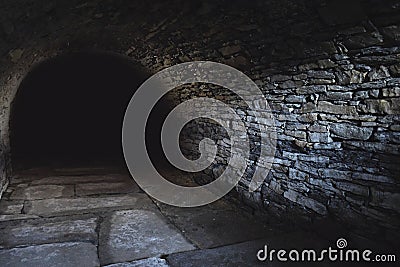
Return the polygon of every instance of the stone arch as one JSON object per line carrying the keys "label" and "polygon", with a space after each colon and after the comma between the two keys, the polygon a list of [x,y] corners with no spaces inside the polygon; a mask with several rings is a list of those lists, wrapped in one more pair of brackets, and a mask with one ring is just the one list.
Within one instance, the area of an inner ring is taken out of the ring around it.
{"label": "stone arch", "polygon": [[122,152],[120,148],[120,126],[127,103],[135,91],[148,76],[147,72],[135,62],[128,58],[116,53],[95,51],[86,51],[62,54],[37,64],[25,77],[20,84],[11,106],[9,135],[10,135],[11,158],[14,163],[21,161],[29,162],[36,158],[47,161],[57,159],[63,161],[75,161],[82,160],[88,162],[98,159],[122,161]]}

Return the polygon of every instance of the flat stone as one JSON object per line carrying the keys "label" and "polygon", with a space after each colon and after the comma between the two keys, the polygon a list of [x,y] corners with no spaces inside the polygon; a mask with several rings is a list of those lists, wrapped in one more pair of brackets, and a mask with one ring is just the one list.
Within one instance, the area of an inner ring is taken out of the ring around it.
{"label": "flat stone", "polygon": [[256,254],[266,246],[267,246],[269,251],[273,249],[277,251],[280,249],[284,249],[288,251],[294,248],[301,251],[302,248],[312,248],[317,250],[323,248],[328,245],[328,242],[322,240],[311,233],[303,232],[288,232],[288,233],[276,235],[271,237],[247,242],[210,249],[205,249],[179,253],[170,255],[167,258],[168,263],[172,266],[177,267],[202,267],[215,266],[219,267],[230,266],[299,266],[296,264],[292,265],[278,261],[275,256],[272,262],[268,261],[259,261]]}
{"label": "flat stone", "polygon": [[128,181],[128,180],[132,179],[129,175],[113,174],[115,175],[112,174],[108,175],[95,175],[73,176],[53,176],[35,180],[31,183],[34,185],[45,184],[54,184],[58,185],[69,184],[90,183],[101,182],[107,183]]}
{"label": "flat stone", "polygon": [[324,112],[334,114],[344,114],[346,115],[357,114],[356,108],[353,106],[336,105],[326,101],[319,101],[318,103],[317,110],[321,112]]}
{"label": "flat stone", "polygon": [[83,196],[101,194],[121,194],[126,193],[139,192],[141,191],[137,184],[132,179],[126,182],[110,183],[91,183],[77,184],[76,187],[76,195],[79,196]]}
{"label": "flat stone", "polygon": [[129,262],[119,263],[103,266],[106,267],[167,267],[169,266],[166,260],[164,259],[153,257],[151,258],[149,258],[135,261]]}
{"label": "flat stone", "polygon": [[225,266],[265,266],[265,263],[257,260],[257,252],[264,247],[267,241],[261,240],[255,241],[242,243],[234,245],[220,247],[212,249],[206,249],[180,253],[169,255],[167,259],[171,266],[178,267],[203,267],[216,266],[220,267]]}
{"label": "flat stone", "polygon": [[16,224],[7,224],[1,227],[0,228],[0,247],[12,247],[24,245],[32,245],[56,242],[65,242],[78,240],[88,242],[95,244],[97,243],[97,234],[95,230],[97,223],[97,218],[88,218],[86,219],[70,219],[63,221],[46,222],[42,220],[38,220],[23,222]]}
{"label": "flat stone", "polygon": [[62,243],[48,244],[3,250],[0,250],[0,266],[7,267],[45,266],[60,267],[70,267],[83,266],[88,267],[95,266],[99,266],[99,263],[97,255],[97,250],[95,245],[88,243],[72,242],[74,243]]}
{"label": "flat stone", "polygon": [[326,215],[328,212],[326,206],[319,202],[311,198],[305,196],[300,193],[290,189],[284,193],[284,197],[288,199],[301,205],[305,206],[310,209],[317,213],[322,215]]}
{"label": "flat stone", "polygon": [[178,252],[186,251],[195,249],[174,226],[170,224],[158,214],[154,212],[141,210],[115,211],[110,219],[102,223],[100,231],[100,246],[99,248],[101,264],[108,264],[118,262],[129,261],[146,257],[151,257]]}
{"label": "flat stone", "polygon": [[63,198],[55,199],[36,200],[30,201],[25,205],[25,211],[27,214],[42,215],[51,215],[74,214],[89,213],[104,210],[135,208],[154,208],[154,205],[147,195],[138,193],[129,195],[121,196],[93,197],[85,197],[70,199]]}
{"label": "flat stone", "polygon": [[23,202],[21,201],[11,201],[1,200],[0,203],[0,214],[20,214],[23,207]]}
{"label": "flat stone", "polygon": [[74,190],[73,186],[53,185],[39,185],[37,186],[30,186],[26,188],[18,188],[11,194],[10,199],[17,199],[30,200],[43,199],[63,197],[70,197],[74,195]]}
{"label": "flat stone", "polygon": [[39,216],[33,215],[19,214],[11,215],[5,214],[7,215],[0,215],[0,222],[12,221],[21,220],[31,219],[40,218]]}
{"label": "flat stone", "polygon": [[344,124],[336,123],[331,125],[331,131],[337,136],[343,139],[367,140],[369,139],[369,138],[372,134],[373,128],[363,127],[359,127],[354,125],[348,124]]}
{"label": "flat stone", "polygon": [[180,229],[185,232],[185,235],[200,248],[208,248],[246,241],[253,239],[259,239],[270,235],[272,230],[261,222],[243,210],[238,209],[233,205],[221,200],[203,207],[197,207],[188,209],[169,206],[163,204],[159,204],[162,213],[166,216]]}

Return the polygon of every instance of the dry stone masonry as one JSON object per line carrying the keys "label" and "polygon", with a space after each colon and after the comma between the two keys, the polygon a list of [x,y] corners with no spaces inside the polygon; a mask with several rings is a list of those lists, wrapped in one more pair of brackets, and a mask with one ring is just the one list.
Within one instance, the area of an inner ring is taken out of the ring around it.
{"label": "dry stone masonry", "polygon": [[[332,218],[357,227],[360,232],[370,232],[392,239],[397,238],[400,217],[400,2],[391,0],[329,1],[297,1],[287,0],[255,1],[250,5],[240,1],[222,1],[216,4],[209,1],[191,5],[178,0],[173,4],[160,2],[150,4],[108,0],[100,3],[92,0],[80,5],[77,1],[64,1],[58,6],[50,3],[40,6],[41,1],[8,2],[1,4],[0,82],[1,112],[1,175],[0,192],[6,188],[9,170],[8,122],[12,100],[19,83],[34,63],[64,53],[89,49],[121,53],[140,63],[151,72],[183,62],[198,60],[209,60],[228,64],[242,71],[256,82],[266,97],[275,116],[278,141],[276,154],[272,169],[261,188],[253,193],[248,193],[248,184],[259,156],[260,133],[255,119],[240,99],[225,89],[202,85],[176,90],[172,97],[177,103],[196,96],[213,97],[231,105],[245,122],[251,143],[251,152],[246,173],[236,189],[238,197],[253,208],[284,218],[303,218],[308,221],[320,218]],[[189,147],[187,153],[197,154],[193,149],[204,136],[211,136],[218,144],[218,155],[212,167],[204,171],[213,179],[223,171],[229,157],[230,143],[225,131],[209,121],[197,121],[188,125],[182,137],[183,142]],[[18,8],[23,2],[27,2],[30,11]],[[9,14],[19,14],[12,19]]]}

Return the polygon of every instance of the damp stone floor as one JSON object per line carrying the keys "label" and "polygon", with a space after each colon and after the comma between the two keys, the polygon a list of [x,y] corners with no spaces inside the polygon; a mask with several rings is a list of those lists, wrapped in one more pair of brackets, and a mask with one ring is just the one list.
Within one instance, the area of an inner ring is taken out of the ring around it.
{"label": "damp stone floor", "polygon": [[321,241],[319,237],[309,233],[297,234],[280,228],[274,225],[263,223],[249,212],[226,199],[222,199],[206,206],[193,208],[179,208],[166,205],[153,200],[141,190],[127,172],[114,168],[89,168],[33,168],[15,173],[0,202],[0,266],[27,266],[31,267],[56,266],[111,266],[115,267],[144,266],[282,266],[279,262],[259,262],[255,254],[267,244],[282,247],[294,246],[305,241],[314,246]]}

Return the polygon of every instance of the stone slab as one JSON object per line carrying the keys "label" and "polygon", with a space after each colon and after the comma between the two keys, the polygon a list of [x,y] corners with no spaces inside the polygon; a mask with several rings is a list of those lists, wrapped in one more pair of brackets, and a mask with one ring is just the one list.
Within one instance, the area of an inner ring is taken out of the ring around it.
{"label": "stone slab", "polygon": [[118,209],[130,209],[134,208],[153,209],[156,207],[151,200],[145,194],[137,193],[128,195],[120,196],[94,197],[85,197],[68,199],[68,198],[49,199],[28,201],[25,205],[24,211],[25,209],[26,214],[32,214],[36,215],[49,216],[69,214],[77,214],[90,213],[102,211],[108,211]]}
{"label": "stone slab", "polygon": [[[312,234],[298,231],[274,236],[269,238],[254,240],[236,244],[209,249],[204,249],[192,251],[173,254],[168,256],[167,260],[170,266],[175,267],[207,267],[211,266],[215,267],[236,266],[305,266],[296,262],[281,262],[276,259],[276,254],[272,261],[259,261],[257,258],[257,252],[262,249],[267,245],[269,251],[273,249],[278,250],[283,249],[290,251],[292,248],[300,251],[303,249],[315,249],[318,251],[322,248],[327,248],[328,245],[334,246],[334,243],[325,243]],[[325,262],[307,262],[306,266],[328,266]]]}
{"label": "stone slab", "polygon": [[0,250],[0,266],[5,267],[24,267],[28,266],[33,267],[42,267],[46,266],[59,267],[72,267],[81,266],[90,267],[99,266],[99,263],[97,255],[97,250],[95,245],[88,243],[73,242],[69,243],[64,243],[48,244],[18,248]]}
{"label": "stone slab", "polygon": [[108,175],[95,175],[73,176],[51,176],[39,179],[32,181],[33,186],[34,185],[46,184],[61,185],[68,184],[91,183],[97,183],[95,182],[103,183],[122,182],[132,180],[129,175],[114,174],[110,174]]}
{"label": "stone slab", "polygon": [[16,188],[12,194],[11,193],[10,199],[35,200],[38,199],[44,199],[64,197],[70,197],[74,196],[74,187],[71,185],[38,185],[36,186],[30,186],[26,188]]}
{"label": "stone slab", "polygon": [[3,198],[0,202],[0,214],[4,215],[5,214],[9,214],[7,215],[14,214],[20,214],[23,208],[23,201],[16,200],[12,201],[3,200]]}
{"label": "stone slab", "polygon": [[84,196],[102,194],[120,194],[127,193],[140,192],[141,191],[137,184],[132,180],[126,181],[126,182],[104,183],[89,183],[77,184],[76,187],[76,195],[79,196]]}
{"label": "stone slab", "polygon": [[206,206],[191,208],[190,209],[174,207],[162,204],[158,204],[162,213],[166,216],[180,229],[186,234],[184,235],[200,248],[209,248],[242,242],[254,239],[258,239],[269,236],[273,234],[279,233],[277,229],[272,229],[247,212],[237,208],[232,204],[227,203],[223,199]]}
{"label": "stone slab", "polygon": [[0,215],[0,222],[4,222],[18,220],[24,220],[29,219],[40,218],[40,217],[35,215],[17,214],[13,215],[9,214],[4,214],[6,215]]}
{"label": "stone slab", "polygon": [[151,258],[149,258],[135,261],[129,262],[119,263],[103,266],[106,267],[169,267],[169,266],[166,260],[164,259],[153,257]]}
{"label": "stone slab", "polygon": [[61,221],[31,220],[12,224],[0,225],[0,247],[5,247],[9,248],[24,245],[33,245],[57,242],[65,242],[78,240],[95,244],[97,243],[97,234],[95,230],[97,225],[97,218],[93,217],[92,218],[80,219],[68,219]]}
{"label": "stone slab", "polygon": [[110,218],[102,223],[100,230],[100,245],[99,249],[100,255],[100,260],[102,264],[107,264],[158,256],[178,252],[196,249],[174,226],[168,223],[162,215],[151,211],[137,210],[115,211]]}
{"label": "stone slab", "polygon": [[251,241],[243,243],[211,249],[205,249],[186,252],[169,255],[167,258],[169,265],[173,267],[207,267],[211,266],[215,267],[236,266],[278,266],[276,265],[266,265],[266,263],[258,261],[256,255],[259,250],[263,248],[265,241],[261,240],[256,241]]}

